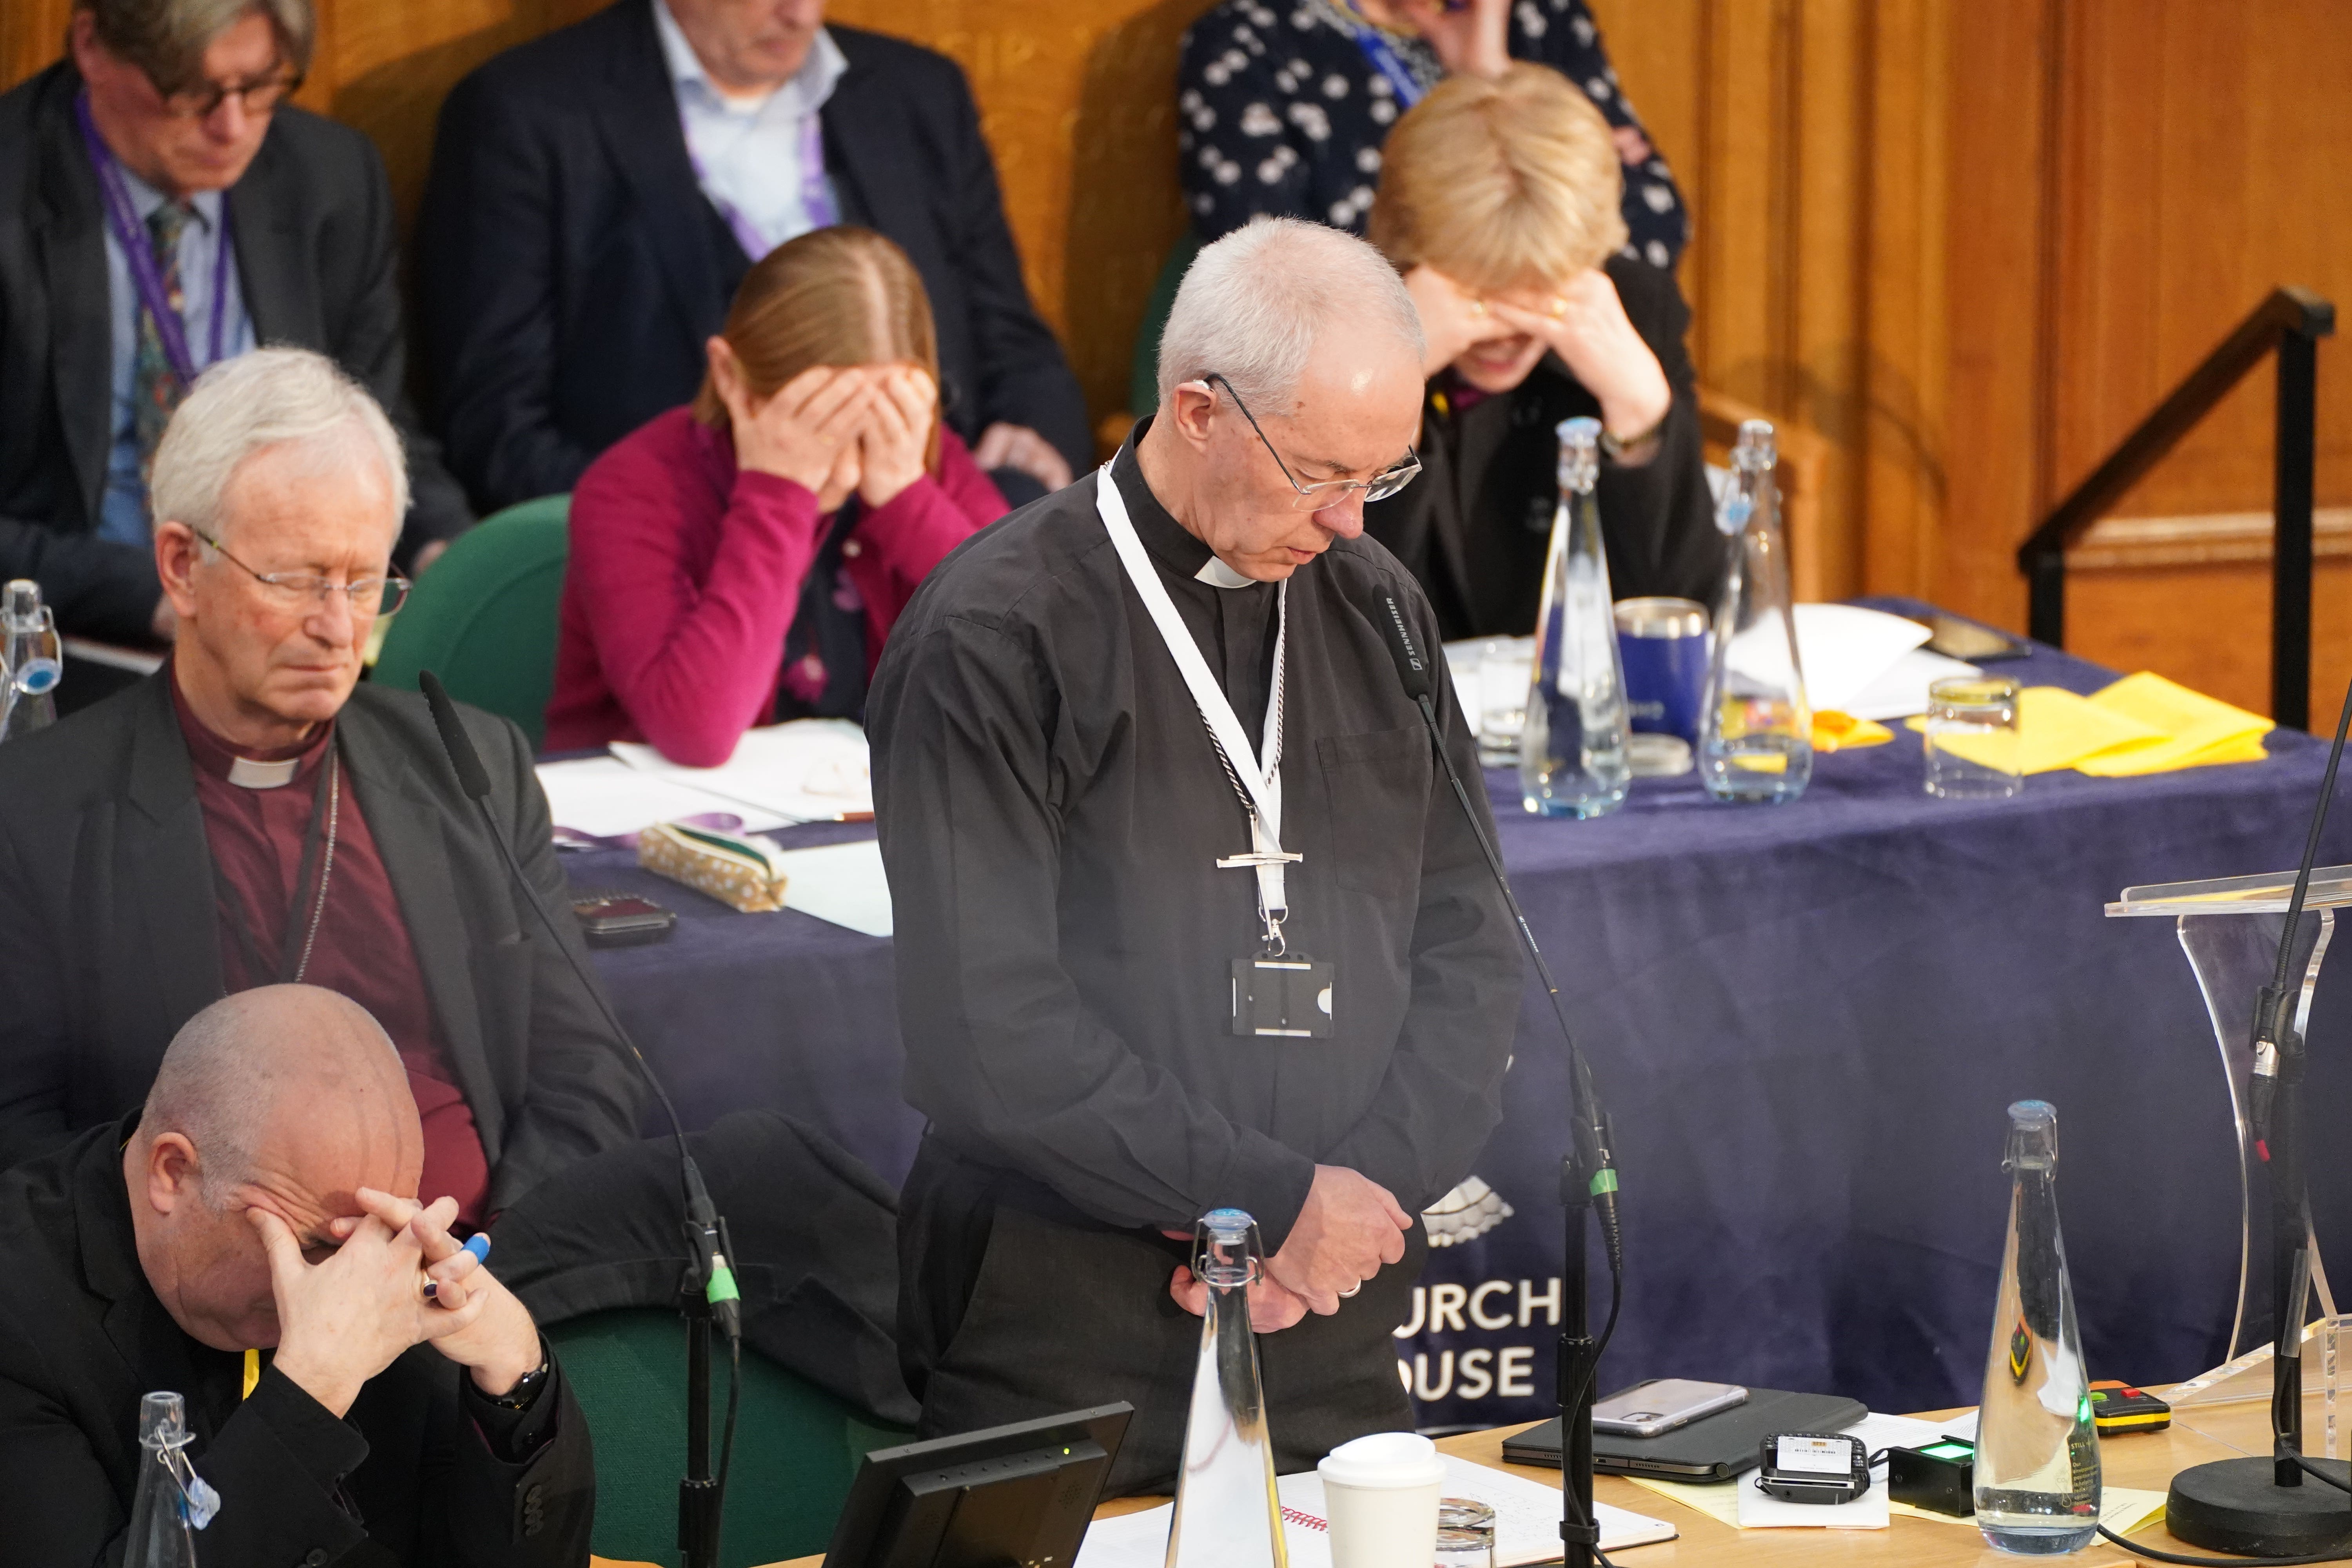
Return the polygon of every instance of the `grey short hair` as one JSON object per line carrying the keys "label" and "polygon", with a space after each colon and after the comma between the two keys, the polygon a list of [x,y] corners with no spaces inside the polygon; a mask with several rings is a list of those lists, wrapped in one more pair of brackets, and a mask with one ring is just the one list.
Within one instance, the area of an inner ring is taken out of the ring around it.
{"label": "grey short hair", "polygon": [[1263,413],[1286,413],[1319,331],[1343,320],[1350,331],[1390,332],[1420,363],[1426,345],[1418,313],[1398,273],[1374,247],[1339,230],[1295,219],[1262,217],[1203,247],[1182,279],[1159,346],[1159,399],[1165,407],[1178,385],[1220,373],[1245,403]]}
{"label": "grey short hair", "polygon": [[249,14],[261,14],[272,26],[282,58],[299,75],[308,72],[317,35],[310,0],[79,0],[75,8],[91,14],[97,40],[112,55],[140,68],[165,96],[195,86],[202,73],[202,55],[218,37]]}
{"label": "grey short hair", "polygon": [[325,356],[303,348],[266,348],[218,363],[204,372],[171,419],[157,448],[150,483],[151,511],[155,521],[176,521],[218,538],[226,492],[242,463],[263,449],[291,443],[320,447],[328,462],[349,463],[366,454],[380,463],[386,478],[395,530],[409,508],[409,485],[400,438],[371,394]]}

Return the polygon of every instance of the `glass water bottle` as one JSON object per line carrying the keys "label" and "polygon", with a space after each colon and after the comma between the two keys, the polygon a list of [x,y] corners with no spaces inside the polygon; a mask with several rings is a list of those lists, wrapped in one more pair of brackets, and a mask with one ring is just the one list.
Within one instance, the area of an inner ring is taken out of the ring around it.
{"label": "glass water bottle", "polygon": [[218,1494],[194,1472],[184,1452],[193,1438],[186,1426],[183,1396],[173,1392],[145,1394],[141,1405],[139,1438],[142,1452],[126,1542],[123,1568],[195,1568],[194,1532],[208,1525],[219,1505]]}
{"label": "glass water bottle", "polygon": [[1531,814],[1593,817],[1615,810],[1625,802],[1631,776],[1626,741],[1629,724],[1608,574],[1595,496],[1600,422],[1578,416],[1558,426],[1559,500],[1549,542],[1520,750],[1520,773],[1525,808]]}
{"label": "glass water bottle", "polygon": [[2074,1552],[2094,1541],[2101,1501],[2101,1468],[2095,1425],[2061,1235],[2055,1188],[2055,1111],[2046,1101],[2028,1100],[2012,1104],[2004,1164],[2013,1182],[2011,1215],[1983,1388],[1974,1467],[1974,1504],[1977,1521],[1987,1542],[2000,1550],[2027,1555]]}
{"label": "glass water bottle", "polygon": [[1263,1268],[1264,1251],[1253,1216],[1238,1209],[1220,1208],[1202,1216],[1197,1226],[1192,1270],[1207,1288],[1206,1304],[1164,1568],[1288,1568],[1246,1289]]}
{"label": "glass water bottle", "polygon": [[1716,513],[1718,528],[1731,538],[1730,568],[1715,613],[1713,643],[1697,750],[1700,781],[1717,800],[1775,804],[1796,799],[1809,784],[1812,762],[1811,721],[1796,642],[1786,547],[1779,519],[1773,426],[1763,420],[1743,422],[1733,455],[1734,477]]}
{"label": "glass water bottle", "polygon": [[56,718],[54,692],[62,673],[60,640],[55,629],[53,610],[43,605],[37,583],[20,579],[9,582],[0,593],[0,666],[5,669],[13,701],[0,700],[0,740],[13,739],[52,723]]}

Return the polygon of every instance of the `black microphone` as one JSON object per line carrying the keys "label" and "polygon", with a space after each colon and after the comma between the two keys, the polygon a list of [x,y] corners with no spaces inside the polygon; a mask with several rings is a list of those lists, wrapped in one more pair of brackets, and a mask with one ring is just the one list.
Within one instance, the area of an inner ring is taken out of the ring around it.
{"label": "black microphone", "polygon": [[[1433,667],[1422,652],[1396,595],[1376,586],[1370,617],[1381,626],[1403,689],[1419,710],[1440,763],[1538,972],[1569,1053],[1571,1087],[1570,1152],[1563,1161],[1560,1193],[1567,1226],[1562,1286],[1567,1294],[1556,1377],[1563,1492],[1562,1562],[1573,1568],[1608,1560],[1600,1552],[1600,1531],[1591,1497],[1592,1451],[1591,1401],[1599,1360],[1612,1336],[1622,1295],[1622,1250],[1616,1200],[1618,1185],[1607,1121],[1591,1082],[1588,1064],[1567,1021],[1559,989],[1511,888],[1496,848],[1445,746],[1432,699]],[[1612,1305],[1600,1339],[1591,1338],[1585,1313],[1585,1246],[1582,1218],[1587,1204],[1598,1217],[1611,1272]]]}
{"label": "black microphone", "polygon": [[1377,588],[1371,618],[1381,626],[1405,693],[1419,708],[1439,760],[1517,925],[1522,942],[1536,966],[1569,1052],[1575,1104],[1570,1124],[1576,1157],[1575,1178],[1595,1206],[1613,1265],[1622,1255],[1616,1201],[1617,1181],[1605,1118],[1591,1083],[1589,1067],[1567,1020],[1557,984],[1508,881],[1501,859],[1446,749],[1432,700],[1432,668],[1418,645],[1396,595]]}
{"label": "black microphone", "polygon": [[726,1229],[686,1141],[682,1124],[665,1089],[588,973],[562,938],[537,889],[524,873],[505,832],[489,807],[489,777],[442,683],[432,671],[419,671],[419,684],[461,791],[475,801],[506,862],[513,880],[596,1005],[612,1034],[626,1047],[637,1070],[660,1102],[677,1140],[686,1205],[685,1229],[696,1251],[705,1294],[715,1320],[731,1344],[740,1341],[740,1293],[729,1262]]}

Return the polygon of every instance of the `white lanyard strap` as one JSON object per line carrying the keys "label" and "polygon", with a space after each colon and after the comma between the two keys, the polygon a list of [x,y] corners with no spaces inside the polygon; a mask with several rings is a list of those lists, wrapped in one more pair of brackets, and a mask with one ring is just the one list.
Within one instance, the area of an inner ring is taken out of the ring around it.
{"label": "white lanyard strap", "polygon": [[1270,942],[1280,948],[1280,923],[1287,912],[1282,868],[1301,857],[1283,852],[1279,840],[1282,813],[1281,763],[1286,646],[1286,582],[1277,591],[1277,630],[1260,763],[1223,689],[1213,676],[1191,632],[1181,619],[1132,524],[1108,463],[1097,472],[1097,510],[1129,577],[1151,616],[1190,692],[1244,804],[1252,829],[1253,853],[1219,859],[1219,868],[1253,867],[1257,876],[1260,911]]}

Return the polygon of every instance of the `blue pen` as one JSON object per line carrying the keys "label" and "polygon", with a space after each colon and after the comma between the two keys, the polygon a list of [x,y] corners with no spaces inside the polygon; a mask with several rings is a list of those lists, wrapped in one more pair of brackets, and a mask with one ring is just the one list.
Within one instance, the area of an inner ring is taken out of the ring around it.
{"label": "blue pen", "polygon": [[[486,1233],[478,1233],[464,1242],[462,1250],[473,1254],[478,1263],[485,1262],[491,1247],[491,1240]],[[429,1300],[437,1294],[437,1283],[428,1279],[424,1287],[424,1295]]]}

